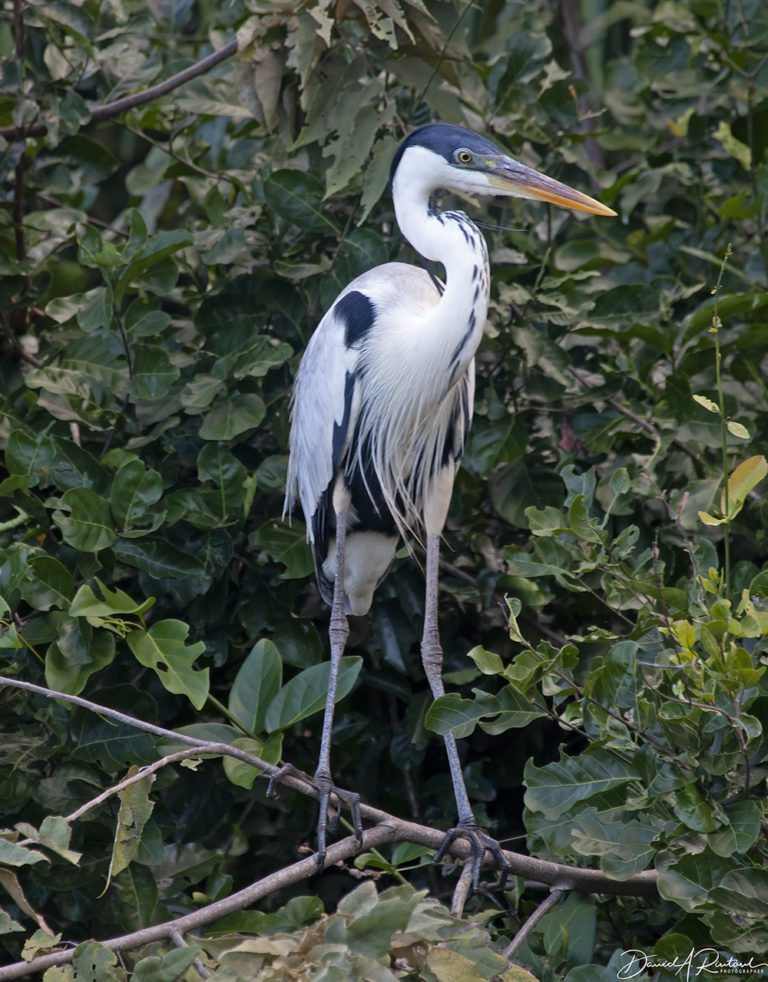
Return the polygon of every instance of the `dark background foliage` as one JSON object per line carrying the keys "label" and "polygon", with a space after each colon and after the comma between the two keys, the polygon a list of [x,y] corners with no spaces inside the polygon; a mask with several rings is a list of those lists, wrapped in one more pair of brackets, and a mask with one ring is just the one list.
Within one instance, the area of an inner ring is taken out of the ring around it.
{"label": "dark background foliage", "polygon": [[[474,425],[445,536],[440,615],[449,695],[431,708],[418,657],[424,591],[420,566],[404,553],[379,592],[370,618],[354,620],[334,738],[335,778],[375,806],[443,829],[455,814],[439,731],[457,729],[477,818],[511,848],[625,878],[648,867],[659,870],[659,899],[572,897],[549,913],[518,956],[540,979],[613,980],[620,951],[633,947],[671,958],[708,945],[746,958],[766,949],[765,764],[768,509],[762,484],[768,435],[767,341],[768,17],[763,0],[639,3],[278,1],[7,2],[0,21],[0,447],[0,601],[2,673],[83,697],[161,726],[240,745],[267,759],[314,770],[324,685],[327,613],[317,595],[301,517],[282,521],[291,377],[313,328],[340,288],[361,271],[393,258],[415,259],[397,232],[386,182],[393,149],[412,126],[438,117],[485,132],[516,157],[607,202],[620,218],[587,220],[527,202],[462,204],[486,229],[493,268],[492,312],[480,352]],[[163,769],[150,792],[154,805],[123,868],[108,882],[119,804],[108,802],[54,833],[50,816],[64,816],[158,754],[151,737],[93,714],[4,687],[0,787],[6,889],[0,944],[10,962],[41,919],[68,941],[112,936],[218,898],[290,861],[312,840],[316,806],[287,791],[271,802],[252,773],[214,760]],[[114,112],[109,104],[164,80],[229,42],[237,31],[240,53],[170,92]],[[521,883],[494,908],[476,898],[498,950],[542,896]],[[417,852],[379,858],[385,888],[406,861],[408,882],[445,899],[452,889]],[[356,885],[346,871],[330,871],[293,892],[318,895],[329,912]],[[286,931],[314,921],[321,907],[310,901],[299,916],[232,922],[241,931]],[[450,979],[437,959],[407,977]],[[41,845],[36,857],[14,851],[19,835]],[[240,975],[269,978],[269,958]],[[264,908],[285,907],[287,890]]]}

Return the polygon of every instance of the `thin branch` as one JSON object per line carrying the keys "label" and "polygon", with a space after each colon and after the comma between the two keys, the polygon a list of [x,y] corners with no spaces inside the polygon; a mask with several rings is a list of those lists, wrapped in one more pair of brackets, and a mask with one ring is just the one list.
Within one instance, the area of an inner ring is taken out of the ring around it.
{"label": "thin branch", "polygon": [[453,894],[451,906],[451,913],[460,918],[463,916],[464,907],[472,891],[472,885],[473,869],[471,863],[465,863],[463,867]]}
{"label": "thin branch", "polygon": [[[90,122],[98,122],[114,117],[125,111],[150,102],[167,94],[189,81],[205,73],[237,52],[237,39],[234,38],[221,48],[167,79],[142,91],[105,104],[95,106],[91,110]],[[48,126],[42,122],[28,126],[12,126],[0,127],[0,136],[17,140],[45,135]]]}
{"label": "thin branch", "polygon": [[568,891],[560,888],[555,888],[536,909],[521,927],[503,953],[505,958],[510,959],[521,946],[541,919],[565,896]]}
{"label": "thin branch", "polygon": [[[196,957],[193,961],[193,964],[199,975],[203,978],[210,978],[212,973],[205,967],[200,959]],[[182,948],[189,947],[189,945],[178,931],[171,931],[170,938],[177,948]]]}
{"label": "thin branch", "polygon": [[[661,440],[661,433],[653,424],[638,415],[613,397],[605,398],[606,403],[633,422],[639,428],[645,431],[657,440]],[[694,461],[698,462],[699,458],[693,450],[677,438],[673,438],[672,443],[676,448],[688,454]],[[581,386],[588,390],[593,388],[580,372],[568,365],[568,371]]]}

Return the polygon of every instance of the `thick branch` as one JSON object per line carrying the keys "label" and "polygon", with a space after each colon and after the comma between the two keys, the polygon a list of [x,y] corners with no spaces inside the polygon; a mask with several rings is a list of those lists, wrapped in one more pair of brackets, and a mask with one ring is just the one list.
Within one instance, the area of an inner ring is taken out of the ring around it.
{"label": "thick branch", "polygon": [[[232,39],[226,45],[167,79],[142,91],[105,104],[95,106],[91,110],[91,122],[98,122],[115,116],[137,106],[145,104],[165,95],[194,78],[204,74],[222,61],[237,53],[237,39]],[[0,127],[0,136],[16,140],[41,136],[48,131],[45,123],[36,123],[29,126],[22,127],[12,126]]]}
{"label": "thick branch", "polygon": [[[299,793],[318,799],[320,795],[309,777],[299,770],[280,768],[238,748],[222,743],[212,743],[162,728],[76,696],[59,692],[21,680],[0,676],[0,684],[31,691],[48,698],[66,701],[172,741],[196,747],[201,755],[206,754],[231,756],[260,770],[265,777],[273,777],[281,784]],[[598,870],[575,867],[547,861],[505,850],[505,855],[510,863],[510,873],[554,888],[625,896],[655,896],[657,873],[648,870],[624,881],[613,881]],[[361,803],[361,816],[368,821],[396,830],[397,841],[407,841],[437,850],[444,838],[444,831],[412,822],[404,821],[386,812]],[[470,855],[470,846],[465,840],[457,839],[448,850],[451,855],[464,860]]]}
{"label": "thick branch", "polygon": [[[230,896],[172,920],[100,942],[113,951],[121,952],[198,930],[228,914],[245,909],[272,893],[317,874],[318,870],[315,856],[311,855],[254,883]],[[45,971],[49,967],[71,963],[75,951],[71,949],[43,955],[28,962],[19,962],[0,968],[0,980],[13,979]],[[354,835],[328,846],[325,867],[332,866],[351,858],[361,849]],[[395,840],[397,834],[392,826],[380,825],[364,832],[363,849],[377,848]]]}

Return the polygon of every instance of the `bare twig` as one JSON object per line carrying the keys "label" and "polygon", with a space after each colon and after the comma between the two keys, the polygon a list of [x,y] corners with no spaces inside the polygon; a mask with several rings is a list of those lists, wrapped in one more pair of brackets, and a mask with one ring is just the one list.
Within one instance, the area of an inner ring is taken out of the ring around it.
{"label": "bare twig", "polygon": [[[661,440],[661,433],[653,424],[635,413],[616,399],[608,396],[604,401],[621,414],[628,418],[639,428],[645,431],[657,440]],[[671,442],[678,449],[684,452],[695,461],[699,462],[699,458],[693,450],[675,437]],[[592,387],[579,371],[569,365],[568,371],[584,389],[590,390]]]}
{"label": "bare twig", "polygon": [[468,862],[464,864],[453,894],[451,906],[451,913],[458,917],[462,917],[466,902],[471,892],[473,872],[472,863]]}
{"label": "bare twig", "polygon": [[[200,959],[196,957],[193,961],[193,964],[199,975],[203,978],[210,978],[212,973],[205,967]],[[175,945],[179,948],[189,947],[188,943],[178,931],[175,930],[170,933],[170,938]]]}
{"label": "bare twig", "polygon": [[[234,37],[226,45],[167,79],[142,91],[105,104],[95,106],[91,110],[91,122],[97,122],[114,117],[125,111],[150,102],[167,94],[189,81],[205,73],[237,52],[237,41]],[[18,140],[43,135],[48,131],[45,123],[37,123],[29,126],[12,126],[0,127],[0,136]]]}
{"label": "bare twig", "polygon": [[521,927],[503,953],[504,957],[508,959],[518,950],[540,920],[569,892],[565,889],[555,888],[536,909]]}

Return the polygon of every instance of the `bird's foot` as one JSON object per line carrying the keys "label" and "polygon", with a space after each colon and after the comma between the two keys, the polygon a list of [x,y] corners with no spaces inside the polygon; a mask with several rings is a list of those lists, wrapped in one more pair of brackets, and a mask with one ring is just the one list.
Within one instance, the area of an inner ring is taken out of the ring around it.
{"label": "bird's foot", "polygon": [[[327,833],[334,835],[336,831],[342,806],[347,806],[351,812],[353,829],[353,834],[362,847],[363,831],[360,807],[360,796],[355,792],[340,788],[334,784],[329,774],[316,773],[312,782],[319,793],[319,812],[317,828],[317,847],[316,862],[319,868],[324,865],[326,856],[326,837]],[[338,807],[334,809],[329,818],[329,808],[331,796],[335,796],[338,801]]]}
{"label": "bird's foot", "polygon": [[459,821],[455,826],[447,831],[443,840],[435,855],[435,861],[440,862],[443,858],[452,844],[458,838],[463,838],[469,842],[471,851],[467,861],[470,865],[472,871],[471,876],[472,892],[478,892],[480,872],[486,850],[490,853],[495,865],[500,870],[499,889],[504,890],[510,866],[498,841],[479,829],[473,821]]}
{"label": "bird's foot", "polygon": [[312,778],[304,772],[295,767],[293,764],[287,763],[282,766],[270,776],[266,792],[266,797],[270,799],[275,799],[279,797],[277,787],[284,776],[289,775],[299,778],[309,783],[312,783]]}

